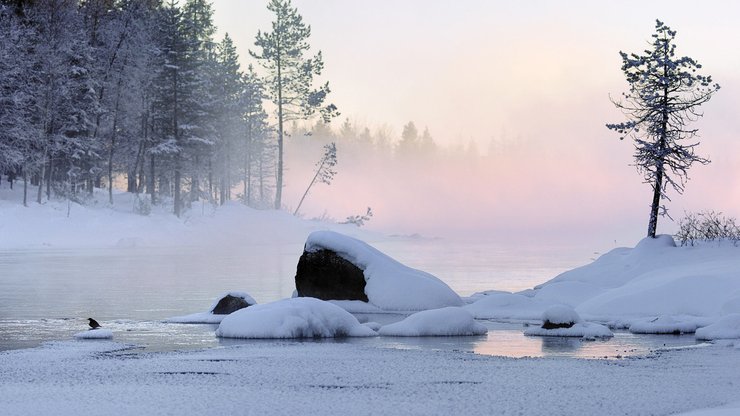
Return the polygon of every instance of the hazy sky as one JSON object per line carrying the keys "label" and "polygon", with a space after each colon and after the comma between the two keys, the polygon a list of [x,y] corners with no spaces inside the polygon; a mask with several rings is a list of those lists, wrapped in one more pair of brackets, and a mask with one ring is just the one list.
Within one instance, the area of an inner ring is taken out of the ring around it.
{"label": "hazy sky", "polygon": [[[712,158],[713,164],[693,168],[685,196],[675,195],[670,206],[678,217],[686,209],[712,208],[740,217],[740,145],[735,136],[740,129],[737,111],[740,100],[740,2],[636,1],[451,1],[409,0],[400,1],[294,0],[294,4],[312,27],[311,45],[322,50],[325,62],[324,80],[331,81],[331,98],[345,117],[368,126],[389,125],[398,136],[403,125],[411,119],[421,128],[427,125],[436,141],[445,144],[477,142],[483,154],[492,138],[518,150],[500,156],[512,165],[512,176],[504,179],[517,185],[507,201],[529,215],[511,219],[525,224],[538,214],[537,227],[568,227],[586,217],[601,220],[603,231],[588,226],[573,233],[603,232],[605,240],[635,240],[645,233],[650,190],[630,164],[633,146],[605,128],[604,123],[623,120],[609,100],[628,88],[620,69],[619,51],[640,52],[646,47],[657,17],[677,31],[678,54],[695,57],[723,88],[704,108],[706,116],[697,124],[703,140],[699,152]],[[265,8],[267,1],[215,0],[215,24],[233,37],[245,65],[251,62],[247,52],[258,29],[269,30],[272,16]],[[435,217],[406,213],[391,204],[388,212],[378,214],[376,224],[399,228],[399,232],[433,232],[443,224],[453,224],[461,206],[435,210]],[[466,204],[477,215],[463,215],[460,229],[501,230],[503,224],[494,217],[506,202],[480,188],[480,182],[467,193]],[[533,166],[522,171],[521,164]]]}

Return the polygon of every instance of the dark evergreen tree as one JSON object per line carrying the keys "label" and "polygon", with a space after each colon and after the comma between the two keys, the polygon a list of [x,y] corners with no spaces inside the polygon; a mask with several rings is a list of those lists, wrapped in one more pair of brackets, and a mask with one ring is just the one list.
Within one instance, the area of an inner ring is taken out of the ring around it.
{"label": "dark evergreen tree", "polygon": [[661,198],[669,199],[665,190],[669,186],[681,195],[688,177],[687,172],[693,163],[707,164],[709,160],[695,154],[697,129],[688,128],[688,124],[702,115],[698,106],[708,101],[720,87],[711,78],[697,73],[702,66],[690,57],[676,57],[674,40],[676,33],[660,21],[656,21],[656,30],[652,37],[652,47],[641,54],[628,54],[621,51],[622,69],[630,86],[629,92],[624,94],[622,100],[613,102],[627,117],[628,121],[607,125],[608,129],[617,131],[622,137],[631,137],[635,142],[635,165],[642,174],[645,182],[651,184],[653,191],[647,236],[656,237],[658,214],[666,208],[661,205]]}

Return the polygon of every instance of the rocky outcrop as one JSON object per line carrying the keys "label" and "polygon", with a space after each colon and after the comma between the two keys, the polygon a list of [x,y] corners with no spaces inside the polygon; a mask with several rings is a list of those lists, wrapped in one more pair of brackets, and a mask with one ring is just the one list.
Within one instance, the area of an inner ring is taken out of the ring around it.
{"label": "rocky outcrop", "polygon": [[237,310],[245,308],[252,305],[243,297],[235,296],[231,294],[227,294],[219,300],[213,308],[211,312],[212,314],[221,315],[227,315]]}
{"label": "rocky outcrop", "polygon": [[334,251],[326,249],[311,251],[304,251],[299,260],[295,278],[297,293],[298,297],[312,297],[324,300],[357,300],[368,302],[368,298],[365,292],[366,280],[362,269],[340,256]]}

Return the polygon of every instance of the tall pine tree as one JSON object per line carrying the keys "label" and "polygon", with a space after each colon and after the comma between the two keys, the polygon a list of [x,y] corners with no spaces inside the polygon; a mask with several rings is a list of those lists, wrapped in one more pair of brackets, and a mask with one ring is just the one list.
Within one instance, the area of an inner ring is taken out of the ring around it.
{"label": "tall pine tree", "polygon": [[325,105],[326,96],[330,91],[327,83],[313,90],[313,79],[322,73],[323,62],[320,50],[314,57],[305,57],[310,48],[308,41],[312,29],[304,23],[302,17],[292,5],[290,0],[271,0],[267,7],[275,16],[270,32],[258,32],[255,43],[259,51],[249,51],[268,72],[266,82],[270,98],[277,108],[277,146],[278,155],[276,179],[275,209],[281,209],[282,204],[283,171],[284,167],[283,154],[284,150],[285,122],[309,118],[317,112],[328,122],[332,117],[338,115],[336,106],[332,104]]}

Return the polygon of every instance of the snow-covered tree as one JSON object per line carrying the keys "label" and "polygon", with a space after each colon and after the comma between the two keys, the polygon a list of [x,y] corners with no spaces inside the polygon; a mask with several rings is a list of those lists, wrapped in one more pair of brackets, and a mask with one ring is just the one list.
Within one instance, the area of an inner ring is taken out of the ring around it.
{"label": "snow-covered tree", "polygon": [[648,237],[655,237],[658,215],[666,209],[661,204],[661,198],[669,199],[665,193],[668,186],[681,194],[688,178],[687,172],[693,163],[707,164],[709,160],[696,154],[697,140],[697,129],[688,128],[688,124],[702,115],[698,107],[708,101],[720,87],[708,76],[700,75],[697,71],[703,67],[691,57],[676,57],[674,40],[676,33],[658,19],[650,48],[641,54],[628,54],[620,51],[622,59],[622,70],[629,84],[629,92],[624,93],[621,100],[612,102],[627,116],[627,121],[614,124],[607,124],[607,128],[616,131],[621,135],[620,139],[631,137],[635,143],[635,165],[643,176],[645,183],[651,184],[653,191],[648,230]]}
{"label": "snow-covered tree", "polygon": [[265,179],[273,175],[269,174],[274,161],[274,147],[270,142],[270,135],[271,131],[267,120],[268,116],[263,106],[263,101],[266,97],[265,88],[262,81],[255,72],[254,68],[250,65],[243,77],[243,89],[241,93],[240,106],[242,113],[244,137],[242,148],[243,166],[243,203],[252,207],[254,198],[253,183],[256,183],[259,194],[260,205],[264,204],[266,197],[266,186]]}
{"label": "snow-covered tree", "polygon": [[320,75],[324,66],[321,51],[311,58],[304,56],[310,48],[308,41],[312,29],[304,23],[302,17],[292,5],[290,0],[271,0],[267,7],[275,16],[271,32],[258,32],[255,43],[260,50],[249,52],[268,72],[266,81],[270,98],[277,108],[277,133],[278,155],[276,179],[275,209],[281,209],[283,180],[284,127],[286,122],[309,118],[318,111],[327,123],[337,113],[337,108],[333,104],[325,105],[326,97],[330,91],[328,83],[313,90],[313,77]]}

